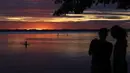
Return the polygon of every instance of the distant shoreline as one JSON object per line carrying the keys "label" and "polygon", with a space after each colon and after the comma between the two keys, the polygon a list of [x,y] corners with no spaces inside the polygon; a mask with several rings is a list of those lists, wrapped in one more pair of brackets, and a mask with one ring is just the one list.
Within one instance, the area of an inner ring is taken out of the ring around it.
{"label": "distant shoreline", "polygon": [[82,33],[93,32],[97,32],[99,30],[0,30],[0,34],[35,34],[48,33]]}
{"label": "distant shoreline", "polygon": [[[76,29],[64,29],[62,30],[0,30],[0,33],[78,33],[91,32],[98,32],[100,30],[98,29],[80,29],[82,30]],[[129,33],[130,29],[127,29],[127,30]]]}
{"label": "distant shoreline", "polygon": [[9,29],[5,30],[7,29],[4,29],[0,30],[0,32],[86,32],[90,31],[94,32],[100,30],[98,29],[68,29],[58,30],[60,29],[56,30],[34,30],[36,29],[32,30],[34,29],[30,30],[18,30],[20,29],[16,30],[7,30]]}

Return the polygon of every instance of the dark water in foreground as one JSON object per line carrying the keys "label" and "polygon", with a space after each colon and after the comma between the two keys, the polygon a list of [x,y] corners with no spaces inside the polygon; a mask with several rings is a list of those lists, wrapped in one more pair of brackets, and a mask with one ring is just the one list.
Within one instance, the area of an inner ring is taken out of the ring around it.
{"label": "dark water in foreground", "polygon": [[[44,33],[38,34],[34,33],[30,34],[7,34],[0,34],[0,73],[90,73],[90,67],[91,57],[89,57],[87,52],[88,52],[89,45],[91,40],[96,37],[96,32],[77,33],[79,32],[75,33],[60,33],[59,35],[56,33]],[[127,52],[127,57],[128,67],[130,64],[130,47],[128,47]],[[29,44],[27,49],[25,46],[23,44],[25,40],[27,40]],[[115,41],[109,35],[108,40],[114,43]],[[130,42],[130,38],[128,38],[128,42]],[[130,71],[128,72],[130,73]],[[129,44],[130,46],[130,43]]]}

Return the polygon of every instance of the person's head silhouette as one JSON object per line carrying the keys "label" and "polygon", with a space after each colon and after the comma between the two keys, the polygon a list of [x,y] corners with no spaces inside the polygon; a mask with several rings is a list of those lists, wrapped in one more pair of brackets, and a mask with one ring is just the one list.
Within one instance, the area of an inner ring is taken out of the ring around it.
{"label": "person's head silhouette", "polygon": [[116,39],[125,39],[127,37],[127,33],[125,29],[117,25],[116,25],[112,27],[111,30],[111,36]]}
{"label": "person's head silhouette", "polygon": [[108,34],[108,29],[106,28],[101,28],[98,33],[99,35],[100,40],[105,40]]}

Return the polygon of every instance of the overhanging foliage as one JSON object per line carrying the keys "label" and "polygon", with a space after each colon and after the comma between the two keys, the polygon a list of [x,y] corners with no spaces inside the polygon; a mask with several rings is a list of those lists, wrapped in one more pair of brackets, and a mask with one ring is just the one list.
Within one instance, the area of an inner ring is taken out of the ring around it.
{"label": "overhanging foliage", "polygon": [[104,6],[107,4],[116,4],[117,2],[117,9],[125,9],[126,10],[130,8],[130,0],[55,0],[55,4],[60,4],[62,5],[58,8],[60,9],[58,9],[52,14],[55,16],[59,16],[63,14],[68,14],[66,13],[72,12],[76,14],[80,14],[83,13],[84,10],[90,8],[94,5],[98,5],[99,3],[104,4]]}

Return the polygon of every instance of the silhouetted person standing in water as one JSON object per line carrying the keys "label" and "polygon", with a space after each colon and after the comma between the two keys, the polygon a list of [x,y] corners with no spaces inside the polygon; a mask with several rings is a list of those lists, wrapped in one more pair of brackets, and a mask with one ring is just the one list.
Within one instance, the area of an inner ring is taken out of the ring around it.
{"label": "silhouetted person standing in water", "polygon": [[126,36],[127,38],[127,32],[125,31],[126,30],[121,27],[116,25],[111,28],[111,33],[112,37],[116,39],[116,42],[114,46],[113,62],[113,73],[127,73],[127,68],[126,55],[127,41]]}
{"label": "silhouetted person standing in water", "polygon": [[28,43],[26,40],[24,43],[25,48],[27,48],[29,44]]}
{"label": "silhouetted person standing in water", "polygon": [[89,51],[89,55],[93,56],[92,57],[92,61],[91,62],[92,64],[91,69],[91,73],[111,73],[111,66],[110,57],[112,52],[112,48],[113,46],[111,45],[113,44],[107,41],[106,42],[106,38],[108,34],[108,29],[107,28],[103,28],[101,29],[100,30],[98,34],[99,34],[99,39],[96,38],[92,40],[90,46]]}

